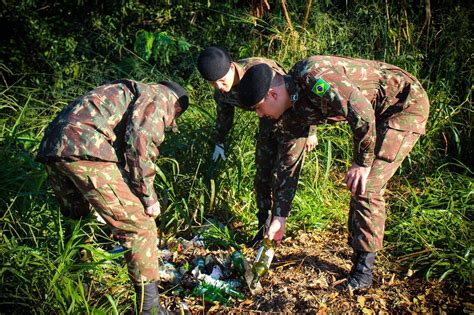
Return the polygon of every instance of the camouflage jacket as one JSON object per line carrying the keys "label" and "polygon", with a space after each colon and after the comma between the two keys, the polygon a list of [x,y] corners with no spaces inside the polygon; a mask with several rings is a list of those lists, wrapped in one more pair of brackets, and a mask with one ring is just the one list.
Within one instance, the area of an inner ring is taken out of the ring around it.
{"label": "camouflage jacket", "polygon": [[353,160],[360,166],[370,166],[375,157],[374,152],[376,136],[376,126],[385,121],[391,128],[424,134],[430,106],[415,102],[418,97],[426,97],[426,93],[417,79],[407,72],[395,66],[383,62],[332,56],[313,56],[296,63],[286,78],[286,85],[293,107],[285,113],[280,122],[287,130],[293,126],[303,124],[307,125],[336,122],[346,120],[349,124],[353,133],[354,147]]}
{"label": "camouflage jacket", "polygon": [[153,185],[155,174],[155,161],[159,153],[158,146],[163,141],[167,118],[174,114],[174,102],[169,101],[172,94],[168,87],[157,84],[147,84],[130,80],[118,80],[113,82],[100,86],[86,95],[75,100],[63,109],[47,128],[39,149],[37,160],[44,163],[57,160],[89,160],[115,162],[126,165],[130,173],[130,185],[145,206],[150,206],[158,200]]}
{"label": "camouflage jacket", "polygon": [[[223,93],[216,89],[214,95],[217,106],[217,115],[215,129],[215,143],[225,143],[225,140],[229,132],[233,126],[235,107],[238,107],[245,110],[245,108],[241,106],[238,96],[237,89],[237,84],[229,92]],[[268,65],[276,72],[282,75],[286,75],[286,71],[278,64],[274,61],[266,58],[258,57],[253,57],[239,60],[235,63],[244,69],[244,71],[257,64],[264,63]],[[310,134],[315,134],[317,129],[311,128]]]}

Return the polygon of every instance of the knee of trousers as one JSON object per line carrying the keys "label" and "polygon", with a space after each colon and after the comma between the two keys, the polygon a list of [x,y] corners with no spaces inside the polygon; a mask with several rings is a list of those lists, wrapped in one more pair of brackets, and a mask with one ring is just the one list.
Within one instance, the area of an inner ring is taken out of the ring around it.
{"label": "knee of trousers", "polygon": [[351,197],[350,206],[352,212],[372,213],[373,214],[379,212],[385,212],[385,206],[384,191],[374,191],[368,190],[363,194],[359,194]]}

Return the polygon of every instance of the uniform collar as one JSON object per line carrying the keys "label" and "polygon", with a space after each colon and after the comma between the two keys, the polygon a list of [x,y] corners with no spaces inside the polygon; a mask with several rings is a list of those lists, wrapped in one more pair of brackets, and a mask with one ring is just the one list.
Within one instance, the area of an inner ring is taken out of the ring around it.
{"label": "uniform collar", "polygon": [[285,86],[289,95],[292,105],[294,105],[299,99],[299,93],[295,82],[291,76],[289,75],[285,75],[284,78]]}

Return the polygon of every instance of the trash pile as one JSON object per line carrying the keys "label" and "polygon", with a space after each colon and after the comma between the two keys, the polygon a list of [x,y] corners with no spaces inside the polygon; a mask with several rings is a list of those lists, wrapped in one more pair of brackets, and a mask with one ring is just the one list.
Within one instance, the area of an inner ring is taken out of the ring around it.
{"label": "trash pile", "polygon": [[160,271],[161,285],[172,289],[173,295],[200,297],[209,302],[219,302],[223,304],[228,304],[231,298],[238,300],[242,300],[246,297],[243,292],[245,288],[245,283],[241,280],[245,278],[246,266],[245,258],[240,250],[236,249],[214,252],[211,255],[205,248],[205,242],[199,235],[190,240],[186,240],[182,238],[174,238],[167,241],[166,247],[160,249]]}
{"label": "trash pile", "polygon": [[[193,296],[209,302],[218,302],[224,305],[228,304],[233,300],[239,301],[244,300],[247,292],[254,294],[258,293],[262,288],[259,281],[262,276],[267,273],[274,255],[275,243],[266,239],[262,243],[253,265],[249,264],[243,252],[238,248],[231,247],[225,250],[209,251],[202,236],[198,235],[189,241],[180,237],[176,238],[172,237],[167,240],[164,246],[158,245],[159,253],[160,275],[161,285],[166,292],[170,292],[175,296],[186,297]],[[123,246],[117,245],[108,253],[116,254],[124,251]]]}

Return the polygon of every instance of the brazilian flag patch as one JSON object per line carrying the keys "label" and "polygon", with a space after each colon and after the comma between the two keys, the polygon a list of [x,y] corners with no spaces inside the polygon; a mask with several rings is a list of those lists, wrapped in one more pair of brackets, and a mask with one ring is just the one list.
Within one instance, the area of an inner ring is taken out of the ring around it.
{"label": "brazilian flag patch", "polygon": [[321,97],[322,97],[329,88],[330,87],[328,83],[321,78],[319,78],[312,88],[312,92]]}

